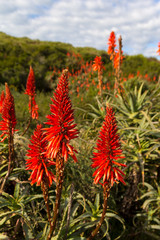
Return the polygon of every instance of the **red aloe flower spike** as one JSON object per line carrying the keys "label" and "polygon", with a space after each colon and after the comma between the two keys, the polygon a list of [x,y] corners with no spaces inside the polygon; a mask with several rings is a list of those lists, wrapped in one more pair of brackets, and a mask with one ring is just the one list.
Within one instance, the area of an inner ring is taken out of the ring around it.
{"label": "red aloe flower spike", "polygon": [[99,57],[100,56],[96,56],[94,60],[94,64],[92,66],[94,71],[97,71],[98,69],[98,80],[99,86],[100,96],[102,93],[102,71],[104,68],[103,64],[101,60],[101,56]]}
{"label": "red aloe flower spike", "polygon": [[48,142],[47,150],[48,156],[52,158],[52,159],[56,159],[56,197],[53,217],[52,224],[50,231],[46,240],[50,240],[53,234],[56,224],[57,218],[59,211],[61,195],[63,183],[64,175],[64,161],[67,161],[69,154],[76,163],[77,159],[75,155],[76,150],[70,144],[70,140],[77,138],[78,132],[75,128],[77,124],[74,124],[74,120],[73,111],[70,98],[69,99],[68,76],[68,71],[69,70],[65,69],[62,74],[60,78],[58,83],[57,88],[54,94],[54,98],[52,99],[52,103],[50,106],[51,115],[47,115],[48,121],[45,123],[51,127],[45,128],[46,134],[45,138]]}
{"label": "red aloe flower spike", "polygon": [[53,99],[51,99],[53,103],[50,106],[51,115],[47,115],[48,121],[45,123],[51,127],[45,128],[46,134],[46,139],[49,143],[47,148],[48,156],[55,159],[59,151],[61,151],[62,155],[62,156],[66,162],[69,154],[74,160],[75,161],[77,161],[75,154],[76,150],[69,144],[71,139],[77,138],[78,132],[79,131],[75,129],[76,125],[75,123],[74,125],[74,120],[73,111],[70,98],[69,97],[68,78],[67,74],[68,70],[64,70],[59,80],[59,82]]}
{"label": "red aloe flower spike", "polygon": [[55,163],[54,161],[50,161],[47,157],[46,149],[48,144],[46,140],[45,141],[45,136],[42,129],[42,125],[39,124],[33,134],[30,141],[31,143],[29,146],[28,154],[27,155],[29,158],[26,160],[27,170],[31,170],[32,172],[30,177],[29,180],[31,180],[31,184],[32,184],[36,183],[38,187],[42,182],[48,183],[46,184],[50,187],[52,184],[53,179],[55,182],[55,177],[49,168],[51,165],[55,165]]}
{"label": "red aloe flower spike", "polygon": [[157,52],[159,56],[160,54],[160,41],[158,44],[158,49]]}
{"label": "red aloe flower spike", "polygon": [[33,134],[30,141],[31,143],[29,146],[29,148],[27,156],[29,157],[26,161],[27,170],[31,170],[32,172],[30,176],[29,180],[31,180],[31,184],[37,183],[37,186],[41,185],[41,187],[43,194],[47,210],[48,220],[51,227],[51,216],[50,212],[49,203],[48,189],[52,184],[53,181],[55,181],[55,177],[51,170],[49,170],[49,169],[51,165],[55,165],[55,162],[48,160],[46,152],[47,142],[44,137],[46,137],[45,136],[42,129],[42,125],[39,124]]}
{"label": "red aloe flower spike", "polygon": [[34,72],[31,66],[30,65],[30,69],[27,81],[25,94],[26,94],[33,97],[35,94],[35,88],[36,90],[35,85],[35,77]]}
{"label": "red aloe flower spike", "polygon": [[100,183],[103,187],[103,196],[104,200],[103,207],[103,211],[100,219],[99,222],[96,227],[91,233],[87,240],[89,240],[93,239],[98,232],[104,220],[107,209],[107,203],[110,192],[111,187],[113,186],[114,182],[121,181],[124,185],[125,183],[123,177],[124,173],[119,169],[118,170],[117,166],[125,166],[127,165],[117,162],[118,159],[124,158],[124,156],[122,156],[122,151],[120,147],[119,137],[117,133],[117,126],[115,116],[113,111],[111,107],[107,106],[106,109],[106,116],[101,129],[100,132],[99,138],[97,142],[97,147],[94,149],[98,150],[92,154],[94,154],[92,167],[97,168],[93,175],[94,177],[95,175],[94,183]]}
{"label": "red aloe flower spike", "polygon": [[92,65],[94,71],[101,71],[104,67],[103,66],[103,62],[101,60],[101,56],[96,56],[93,62],[95,63]]}
{"label": "red aloe flower spike", "polygon": [[32,119],[38,119],[38,106],[35,101],[35,79],[34,72],[31,66],[30,65],[30,69],[29,74],[27,80],[25,95],[26,93],[29,97],[29,110],[30,116],[29,121],[26,128],[22,134],[21,133],[22,137],[27,131],[31,123]]}
{"label": "red aloe flower spike", "polygon": [[1,187],[1,191],[2,191],[8,178],[14,167],[15,160],[14,157],[14,135],[16,123],[15,110],[14,103],[14,99],[11,93],[7,83],[5,83],[6,96],[5,97],[3,102],[2,113],[2,119],[0,122],[0,131],[2,131],[1,137],[5,136],[4,137],[1,141],[1,142],[8,138],[8,146],[9,150],[8,163],[8,171],[4,179],[3,180]]}
{"label": "red aloe flower spike", "polygon": [[93,153],[94,156],[92,160],[93,161],[92,166],[92,168],[97,168],[93,175],[95,177],[94,182],[95,184],[100,183],[101,179],[102,181],[101,185],[102,184],[103,186],[107,184],[111,185],[112,187],[114,182],[121,181],[124,185],[125,183],[123,177],[124,173],[116,167],[121,166],[125,167],[127,165],[117,162],[118,159],[121,159],[125,157],[122,155],[122,151],[120,147],[119,135],[117,133],[118,130],[114,113],[111,107],[107,106],[106,109],[106,115],[105,120],[100,131],[100,133],[99,138],[97,142],[97,146],[95,149],[98,151]]}
{"label": "red aloe flower spike", "polygon": [[110,56],[110,60],[112,60],[112,64],[114,69],[115,79],[115,83],[114,92],[115,96],[118,89],[120,83],[121,71],[121,67],[122,61],[124,57],[123,55],[122,57],[123,52],[122,51],[122,37],[120,36],[118,40],[119,49],[118,50],[116,49],[115,51],[116,44],[116,40],[115,33],[112,31],[110,34],[110,36],[108,40],[108,51],[107,51]]}
{"label": "red aloe flower spike", "polygon": [[12,96],[9,88],[7,83],[5,83],[6,96],[5,97],[3,101],[2,114],[2,121],[0,121],[0,131],[2,131],[3,132],[1,136],[0,137],[6,135],[1,141],[5,141],[3,140],[7,138],[7,135],[9,136],[11,133],[13,136],[15,129],[16,124],[15,109],[14,104],[14,100],[13,96]]}
{"label": "red aloe flower spike", "polygon": [[27,81],[25,94],[29,95],[29,109],[30,115],[32,119],[38,119],[38,106],[35,101],[35,88],[36,90],[35,83],[35,77],[34,72],[31,66],[30,65],[30,70]]}
{"label": "red aloe flower spike", "polygon": [[2,91],[0,98],[0,113],[2,113],[2,108],[5,96],[4,91]]}
{"label": "red aloe flower spike", "polygon": [[124,58],[123,54],[122,56],[123,52],[122,50],[120,55],[119,52],[116,48],[115,52],[114,63],[113,61],[114,65],[114,68],[117,69],[119,68],[122,63],[123,60]]}
{"label": "red aloe flower spike", "polygon": [[114,31],[113,30],[110,34],[108,41],[108,51],[107,51],[110,56],[111,54],[111,58],[113,58],[114,52],[114,50],[116,46],[116,39]]}

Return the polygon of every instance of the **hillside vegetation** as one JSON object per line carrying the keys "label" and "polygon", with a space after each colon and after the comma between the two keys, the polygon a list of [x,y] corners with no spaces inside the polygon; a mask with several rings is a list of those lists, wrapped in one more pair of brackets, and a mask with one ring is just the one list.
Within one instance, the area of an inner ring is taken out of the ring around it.
{"label": "hillside vegetation", "polygon": [[[37,89],[46,91],[51,90],[50,80],[52,76],[52,72],[55,68],[60,71],[65,68],[69,68],[70,71],[76,71],[80,68],[79,59],[74,57],[70,58],[67,57],[67,53],[75,53],[75,55],[79,54],[84,61],[84,63],[88,62],[93,61],[96,56],[102,56],[102,60],[104,65],[106,69],[105,76],[112,70],[112,65],[107,52],[87,47],[82,48],[78,47],[76,48],[69,44],[58,42],[51,42],[35,40],[31,40],[25,37],[21,38],[12,37],[4,33],[0,32],[0,83],[4,84],[6,81],[10,86],[12,85],[18,89],[18,90],[22,90],[25,86],[28,73],[29,66],[32,65],[35,73]],[[122,66],[124,77],[128,77],[129,74],[136,75],[138,71],[142,75],[152,79],[155,75],[156,80],[160,74],[160,65],[158,60],[154,58],[147,58],[142,55],[138,55],[136,56],[125,56],[125,58]]]}

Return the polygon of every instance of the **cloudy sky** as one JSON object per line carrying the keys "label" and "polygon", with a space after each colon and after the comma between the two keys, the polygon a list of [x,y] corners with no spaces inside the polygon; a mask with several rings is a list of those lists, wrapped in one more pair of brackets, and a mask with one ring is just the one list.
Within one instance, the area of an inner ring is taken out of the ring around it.
{"label": "cloudy sky", "polygon": [[22,37],[26,36],[32,39],[36,39],[54,41],[58,41],[70,43],[74,46],[87,46],[99,49],[107,50],[107,43],[109,35],[112,30],[115,31],[117,39],[122,34],[123,44],[123,52],[130,55],[141,54],[150,57],[150,56],[157,57],[158,42],[160,41],[160,0],[0,0],[0,31],[4,32],[10,35],[18,37]]}

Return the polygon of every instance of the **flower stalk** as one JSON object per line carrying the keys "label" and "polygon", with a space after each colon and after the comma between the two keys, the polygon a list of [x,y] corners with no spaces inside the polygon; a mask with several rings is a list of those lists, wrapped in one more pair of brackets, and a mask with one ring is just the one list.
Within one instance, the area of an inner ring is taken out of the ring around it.
{"label": "flower stalk", "polygon": [[3,191],[5,184],[14,167],[15,162],[14,151],[14,135],[16,123],[15,110],[14,103],[14,99],[11,93],[7,83],[5,83],[6,96],[5,97],[3,101],[2,110],[2,119],[0,122],[0,131],[2,131],[2,133],[0,137],[2,137],[4,138],[0,141],[3,142],[7,137],[8,139],[8,152],[9,150],[8,157],[8,170],[6,175],[4,179],[3,180],[0,190]]}
{"label": "flower stalk", "polygon": [[29,180],[31,180],[31,185],[35,184],[36,182],[37,186],[41,186],[41,190],[42,190],[45,203],[47,212],[48,220],[48,221],[51,227],[51,216],[49,204],[49,199],[48,190],[50,186],[51,186],[53,181],[55,181],[55,177],[52,172],[53,171],[49,170],[52,165],[56,165],[54,161],[50,161],[47,157],[46,150],[47,146],[47,142],[45,139],[45,133],[43,132],[42,125],[37,125],[37,127],[34,132],[31,138],[30,142],[27,156],[29,157],[26,161],[27,170],[28,170],[32,171]]}
{"label": "flower stalk", "polygon": [[122,37],[120,36],[118,40],[118,49],[115,49],[116,45],[116,37],[114,32],[112,31],[110,34],[108,41],[108,51],[107,51],[110,56],[110,59],[112,62],[113,67],[114,71],[115,78],[114,91],[115,96],[118,90],[120,85],[121,73],[121,67],[122,61],[124,57],[122,55]]}
{"label": "flower stalk", "polygon": [[115,76],[115,85],[114,94],[116,95],[117,92],[120,86],[121,74],[121,66],[123,58],[122,53],[122,38],[120,34],[120,37],[118,39],[118,44],[119,48],[117,52],[116,51],[114,60]]}
{"label": "flower stalk", "polygon": [[103,188],[103,200],[104,198],[103,207],[103,211],[99,222],[96,227],[92,232],[91,234],[87,239],[87,240],[91,240],[95,237],[99,230],[105,218],[106,213],[107,209],[108,198],[110,193],[110,187],[109,185],[105,185]]}
{"label": "flower stalk", "polygon": [[70,140],[71,140],[77,137],[78,132],[75,128],[76,124],[74,124],[74,120],[73,111],[70,98],[69,99],[68,76],[68,71],[67,69],[63,71],[58,83],[57,88],[54,94],[54,98],[52,100],[51,109],[50,107],[51,114],[47,116],[48,121],[45,123],[50,126],[45,129],[45,139],[48,141],[47,150],[48,157],[55,161],[56,171],[56,197],[53,217],[49,233],[46,240],[50,240],[52,236],[55,229],[60,206],[61,195],[64,177],[64,168],[69,156],[70,155],[76,163],[77,159],[74,153],[78,152],[70,144]]}
{"label": "flower stalk", "polygon": [[45,180],[41,182],[41,189],[43,193],[45,204],[47,211],[48,220],[50,225],[51,228],[51,216],[49,204],[49,200],[48,189],[48,185],[45,181]]}
{"label": "flower stalk", "polygon": [[21,135],[22,136],[24,136],[27,131],[28,130],[30,125],[32,121],[32,119],[38,119],[38,105],[36,104],[35,97],[36,93],[35,92],[36,87],[35,86],[35,77],[34,72],[32,67],[30,65],[30,69],[29,74],[27,79],[26,88],[25,95],[26,93],[29,97],[29,111],[30,115],[29,118],[28,123],[24,131]]}
{"label": "flower stalk", "polygon": [[101,60],[101,56],[99,57],[100,56],[96,56],[94,60],[94,62],[92,66],[94,71],[98,71],[98,78],[99,92],[100,96],[102,96],[102,72],[104,68],[103,64]]}
{"label": "flower stalk", "polygon": [[56,226],[56,223],[59,212],[60,203],[62,190],[64,175],[64,158],[62,156],[61,151],[59,151],[56,158],[56,183],[57,181],[56,190],[56,195],[55,206],[54,210],[53,219],[51,224],[50,231],[48,235],[47,240],[50,240],[52,236]]}
{"label": "flower stalk", "polygon": [[103,210],[102,215],[99,222],[87,240],[91,240],[98,232],[104,220],[107,208],[107,202],[110,192],[110,190],[114,183],[119,181],[125,184],[123,177],[125,174],[117,167],[121,166],[125,167],[126,165],[119,162],[116,160],[124,158],[120,145],[119,135],[117,133],[118,130],[117,127],[116,119],[113,111],[109,104],[106,108],[106,116],[99,134],[99,137],[97,141],[97,147],[95,148],[96,152],[93,152],[94,157],[92,159],[93,163],[92,164],[92,168],[96,168],[95,172],[93,174],[94,178],[94,182],[95,184],[99,183],[102,185],[103,189],[103,199],[104,197]]}

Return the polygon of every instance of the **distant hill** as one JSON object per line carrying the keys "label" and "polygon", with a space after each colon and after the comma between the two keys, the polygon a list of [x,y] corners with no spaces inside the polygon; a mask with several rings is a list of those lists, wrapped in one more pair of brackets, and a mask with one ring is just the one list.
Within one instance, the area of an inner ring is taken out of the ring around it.
{"label": "distant hill", "polygon": [[[50,90],[49,81],[49,77],[51,74],[53,69],[57,69],[61,70],[67,67],[70,69],[78,67],[78,59],[75,58],[68,61],[67,53],[71,53],[80,54],[84,60],[84,62],[89,61],[87,62],[93,61],[96,55],[100,55],[106,67],[106,71],[111,71],[112,66],[106,51],[96,50],[98,49],[87,47],[74,47],[70,44],[59,42],[53,42],[36,40],[32,40],[26,37],[20,38],[13,37],[6,34],[0,31],[0,83],[3,84],[7,81],[11,85],[15,86],[18,90],[22,90],[25,87],[30,65],[32,65],[35,73],[36,79],[36,85],[39,90]],[[126,56],[123,64],[123,68],[124,76],[128,76],[130,73],[135,74],[139,71],[143,74],[147,74],[151,76],[156,76],[160,75],[160,62],[155,58],[147,58],[142,55],[135,56]]]}

